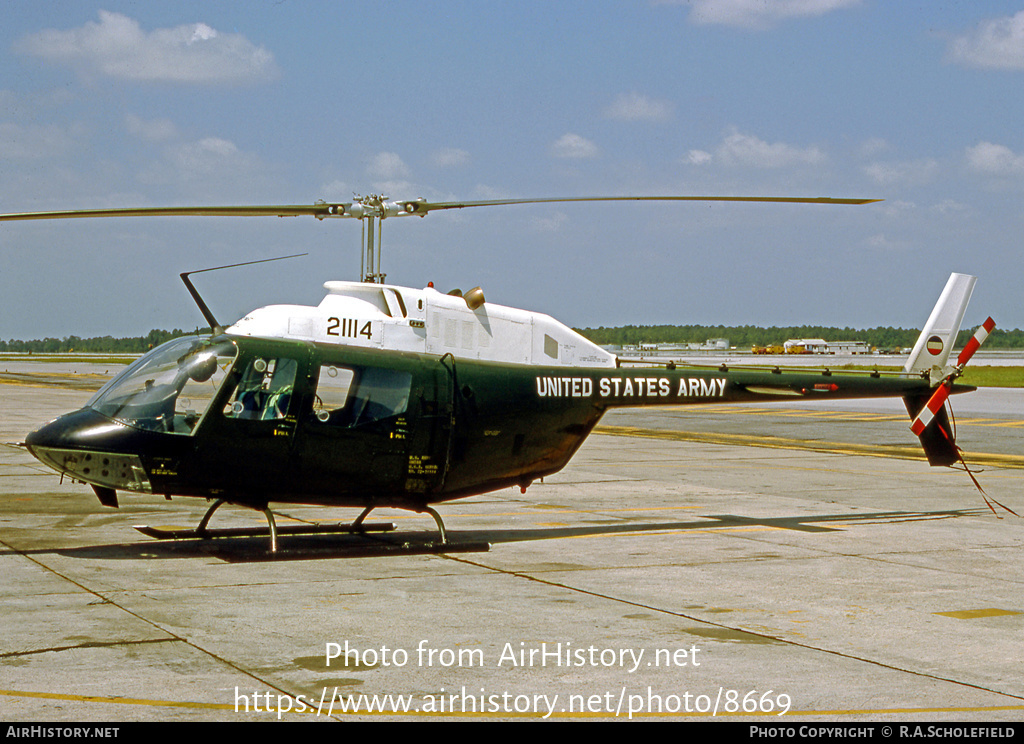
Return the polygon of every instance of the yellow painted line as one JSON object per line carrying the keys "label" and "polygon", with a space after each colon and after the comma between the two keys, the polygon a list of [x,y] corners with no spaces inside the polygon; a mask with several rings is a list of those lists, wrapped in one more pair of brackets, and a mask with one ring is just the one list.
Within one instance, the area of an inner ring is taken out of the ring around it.
{"label": "yellow painted line", "polygon": [[95,392],[98,388],[91,386],[79,385],[75,386],[69,385],[58,385],[42,382],[37,382],[17,381],[4,379],[0,379],[0,385],[40,388],[48,389],[71,390],[86,392]]}
{"label": "yellow painted line", "polygon": [[[538,509],[536,513],[524,511],[493,512],[485,513],[455,513],[446,515],[446,520],[451,519],[514,517],[533,518],[561,514],[581,514],[591,516],[598,515],[623,513],[634,514],[641,518],[649,512],[662,511],[669,511],[690,510],[707,508],[700,505],[695,505],[652,507],[574,509],[565,507],[553,507],[542,504],[524,504],[522,509]],[[417,519],[423,516],[415,514],[404,515],[400,513],[383,515],[389,520],[393,519]],[[174,527],[173,529],[191,529],[191,527]],[[390,507],[380,507],[385,510]]]}
{"label": "yellow painted line", "polygon": [[882,422],[910,420],[907,416],[894,414],[859,412],[849,412],[787,409],[787,410],[757,412],[753,415],[775,415],[782,418],[797,418],[820,419],[844,421],[871,422],[876,421]]}
{"label": "yellow painted line", "polygon": [[104,703],[182,708],[223,710],[234,710],[234,704],[205,703],[188,701],[178,701],[143,699],[86,695],[80,695],[0,689],[0,695],[16,697],[70,701],[77,702]]}
{"label": "yellow painted line", "polygon": [[[999,706],[913,707],[900,707],[873,709],[791,710],[781,716],[771,716],[780,720],[790,717],[810,717],[869,716],[903,714],[966,713],[988,713],[1014,711],[1024,711],[1024,704]],[[236,706],[232,704],[77,695],[11,690],[0,690],[0,695],[37,699],[59,700],[73,702],[100,703],[230,711],[236,711]],[[358,715],[365,717],[391,718],[395,716],[425,718],[463,718],[483,720],[517,718],[540,719],[544,712],[519,713],[515,712],[482,712],[399,710],[366,712],[362,710],[345,712],[335,709],[334,716]],[[727,712],[719,710],[715,716],[710,712],[646,712],[633,714],[633,719],[679,718],[728,718],[765,717],[765,712]],[[606,719],[617,717],[611,712],[592,713],[564,711],[555,711],[550,717],[554,719]],[[290,711],[288,715],[316,715],[316,708],[307,708],[304,712]],[[417,706],[423,705],[425,697],[412,695]],[[278,717],[276,712],[265,712],[268,721]],[[246,711],[240,710],[239,715],[247,715]],[[259,714],[248,712],[250,716]]]}
{"label": "yellow painted line", "polygon": [[[785,716],[848,716],[906,714],[939,713],[969,713],[1011,711],[1024,711],[1024,705],[1008,705],[1005,706],[922,707],[887,708],[877,709],[845,709],[810,711],[791,711]],[[951,721],[948,726],[953,728],[954,724]],[[948,724],[940,724],[944,729]]]}
{"label": "yellow painted line", "polygon": [[[765,415],[800,418],[820,418],[839,421],[909,421],[909,417],[898,414],[892,414],[850,411],[841,411],[818,409],[796,409],[780,407],[772,408],[754,408],[739,406],[677,406],[663,407],[658,410],[676,410],[698,415],[704,413],[760,416]],[[1012,420],[984,417],[971,417],[969,418],[957,418],[957,424],[973,426],[1012,427],[1024,427],[1024,420]]]}
{"label": "yellow painted line", "polygon": [[[595,434],[638,437],[673,441],[811,451],[834,454],[846,454],[916,460],[926,460],[921,448],[908,446],[828,442],[769,436],[666,430],[624,426],[599,426],[594,429]],[[1024,456],[1000,454],[971,452],[964,455],[971,465],[984,465],[999,467],[1024,469]]]}
{"label": "yellow painted line", "polygon": [[63,390],[96,391],[112,376],[95,373],[49,373],[45,372],[31,373],[0,373],[0,385],[8,385],[41,388],[55,388]]}
{"label": "yellow painted line", "polygon": [[682,530],[672,529],[616,532],[573,535],[568,535],[555,539],[592,539],[596,538],[605,539],[619,537],[660,537],[676,535],[719,534],[724,532],[735,533],[743,533],[769,531],[791,531],[787,528],[768,525],[744,526],[724,525],[717,527],[710,521],[707,526],[695,527],[691,529]]}
{"label": "yellow painted line", "polygon": [[969,619],[1024,614],[1019,611],[1006,610],[995,608],[989,608],[985,609],[965,610],[958,611],[938,612],[932,614],[951,617],[958,619]]}

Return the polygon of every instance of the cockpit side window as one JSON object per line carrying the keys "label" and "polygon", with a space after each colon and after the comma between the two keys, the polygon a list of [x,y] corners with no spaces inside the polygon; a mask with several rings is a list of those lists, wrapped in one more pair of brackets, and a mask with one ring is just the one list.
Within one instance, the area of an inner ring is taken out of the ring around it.
{"label": "cockpit side window", "polygon": [[365,367],[344,368],[331,365],[322,365],[320,370],[312,414],[319,423],[340,428],[354,427],[401,414],[407,410],[411,387],[411,373],[387,368]]}
{"label": "cockpit side window", "polygon": [[87,405],[100,413],[137,428],[156,432],[186,435],[192,434],[226,377],[236,357],[236,347],[229,341],[212,341],[208,338],[184,337],[166,343],[142,357],[103,387]]}
{"label": "cockpit side window", "polygon": [[230,401],[225,405],[224,414],[227,418],[243,420],[281,420],[287,415],[295,385],[298,363],[296,359],[288,358],[267,358],[257,357],[249,362]]}
{"label": "cockpit side window", "polygon": [[214,397],[221,387],[234,359],[222,355],[201,357],[191,364],[183,386],[175,402],[174,423],[171,429],[172,433],[191,434],[202,416],[212,403]]}

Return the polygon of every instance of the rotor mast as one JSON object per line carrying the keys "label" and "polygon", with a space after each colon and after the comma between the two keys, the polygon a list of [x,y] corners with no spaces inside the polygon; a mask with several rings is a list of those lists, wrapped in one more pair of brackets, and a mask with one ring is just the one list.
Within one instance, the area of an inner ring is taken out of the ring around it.
{"label": "rotor mast", "polygon": [[359,218],[362,223],[362,243],[360,276],[362,282],[384,284],[387,275],[381,272],[381,251],[382,223],[388,212],[385,196],[371,194],[366,196],[357,196],[355,206],[360,206],[366,211]]}

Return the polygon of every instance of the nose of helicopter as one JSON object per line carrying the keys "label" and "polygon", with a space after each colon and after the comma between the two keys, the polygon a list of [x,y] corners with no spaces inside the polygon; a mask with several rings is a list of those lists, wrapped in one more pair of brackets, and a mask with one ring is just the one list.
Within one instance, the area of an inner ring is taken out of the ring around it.
{"label": "nose of helicopter", "polygon": [[41,462],[59,472],[81,481],[105,488],[147,492],[152,492],[150,481],[138,455],[131,452],[127,445],[135,432],[132,428],[104,416],[91,409],[86,408],[54,420],[28,435],[25,443],[30,452]]}

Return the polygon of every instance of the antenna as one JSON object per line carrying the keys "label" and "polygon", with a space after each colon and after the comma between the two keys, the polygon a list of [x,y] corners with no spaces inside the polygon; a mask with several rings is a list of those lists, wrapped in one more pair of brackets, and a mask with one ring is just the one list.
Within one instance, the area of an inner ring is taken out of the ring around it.
{"label": "antenna", "polygon": [[199,294],[194,285],[188,277],[192,274],[263,263],[309,255],[306,253],[290,255],[239,263],[184,272],[179,275],[209,325],[214,336],[224,333],[224,327],[217,322],[209,308]]}

